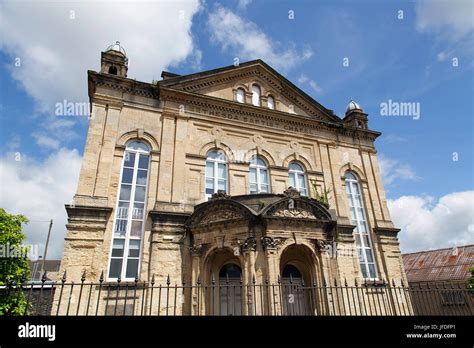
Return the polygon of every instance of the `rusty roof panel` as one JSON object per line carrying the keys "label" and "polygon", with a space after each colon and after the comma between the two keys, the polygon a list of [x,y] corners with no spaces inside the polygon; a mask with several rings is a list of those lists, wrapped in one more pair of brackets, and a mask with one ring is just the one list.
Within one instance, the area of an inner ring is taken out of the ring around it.
{"label": "rusty roof panel", "polygon": [[470,277],[469,268],[474,266],[474,245],[468,245],[459,247],[417,252],[402,255],[404,265],[407,276],[409,282],[451,281],[467,280]]}

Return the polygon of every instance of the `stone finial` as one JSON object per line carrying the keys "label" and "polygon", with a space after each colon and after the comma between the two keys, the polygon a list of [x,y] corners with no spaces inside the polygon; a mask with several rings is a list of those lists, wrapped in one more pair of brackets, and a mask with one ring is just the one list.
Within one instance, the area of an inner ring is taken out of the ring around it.
{"label": "stone finial", "polygon": [[229,199],[232,197],[225,192],[226,191],[219,190],[219,191],[215,193],[211,196],[211,200]]}
{"label": "stone finial", "polygon": [[299,191],[294,188],[290,186],[283,192],[284,195],[291,198],[299,198],[301,196]]}

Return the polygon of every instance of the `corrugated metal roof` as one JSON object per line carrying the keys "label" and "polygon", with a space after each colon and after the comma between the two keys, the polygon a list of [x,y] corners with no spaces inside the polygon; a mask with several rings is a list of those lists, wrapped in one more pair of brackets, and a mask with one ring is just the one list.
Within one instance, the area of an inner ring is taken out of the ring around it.
{"label": "corrugated metal roof", "polygon": [[474,244],[465,246],[450,248],[402,254],[403,261],[408,280],[408,282],[431,282],[454,281],[467,280],[470,276],[469,268],[474,266]]}

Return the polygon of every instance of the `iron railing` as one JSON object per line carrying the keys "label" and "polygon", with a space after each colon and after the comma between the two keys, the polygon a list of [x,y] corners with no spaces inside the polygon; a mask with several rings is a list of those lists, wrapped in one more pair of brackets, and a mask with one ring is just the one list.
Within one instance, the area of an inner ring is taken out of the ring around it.
{"label": "iron railing", "polygon": [[367,315],[474,315],[474,291],[467,288],[465,284],[428,284],[410,287],[402,282],[360,282],[354,281],[351,285],[346,281],[320,284],[305,284],[300,280],[278,278],[273,284],[268,281],[257,283],[254,278],[247,283],[240,279],[212,279],[208,284],[204,284],[198,279],[197,284],[171,283],[169,276],[160,283],[156,282],[154,277],[148,282],[136,280],[132,282],[105,282],[102,274],[98,282],[88,282],[84,273],[80,282],[67,282],[65,273],[61,280],[57,282],[47,281],[44,274],[41,281],[33,283],[11,284],[0,288],[0,298],[11,296],[23,299],[26,303],[23,315],[30,315],[212,315],[321,315],[325,316],[342,315],[362,316]]}

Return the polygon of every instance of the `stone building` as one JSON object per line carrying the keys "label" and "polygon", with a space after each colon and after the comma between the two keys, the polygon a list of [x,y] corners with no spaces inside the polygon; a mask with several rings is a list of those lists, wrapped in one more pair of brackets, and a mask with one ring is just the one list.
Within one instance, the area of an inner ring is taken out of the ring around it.
{"label": "stone building", "polygon": [[88,84],[91,107],[91,116],[79,181],[73,204],[66,206],[68,221],[61,271],[67,270],[68,279],[80,279],[85,270],[87,280],[96,281],[104,271],[105,282],[164,281],[169,277],[173,283],[200,284],[238,280],[244,285],[291,281],[296,283],[321,284],[327,282],[400,280],[405,278],[397,237],[398,229],[394,227],[388,210],[374,143],[381,133],[368,129],[368,116],[356,102],[350,101],[344,117],[338,117],[261,60],[185,75],[163,72],[161,81],[150,83],[140,82],[127,77],[128,59],[122,47],[115,45],[103,52],[100,72],[88,71]]}

